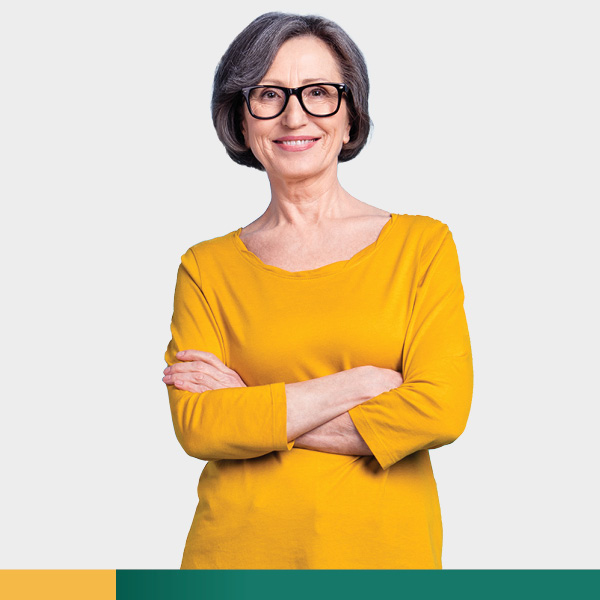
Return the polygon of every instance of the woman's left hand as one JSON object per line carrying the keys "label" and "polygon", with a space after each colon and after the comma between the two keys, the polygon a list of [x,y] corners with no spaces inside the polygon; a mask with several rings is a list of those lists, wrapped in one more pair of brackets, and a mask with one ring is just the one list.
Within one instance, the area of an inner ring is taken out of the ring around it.
{"label": "woman's left hand", "polygon": [[213,353],[196,350],[185,350],[177,353],[176,358],[182,362],[173,364],[164,370],[163,382],[169,385],[173,385],[178,389],[196,393],[218,389],[234,387],[247,387],[237,372],[229,368],[217,357]]}

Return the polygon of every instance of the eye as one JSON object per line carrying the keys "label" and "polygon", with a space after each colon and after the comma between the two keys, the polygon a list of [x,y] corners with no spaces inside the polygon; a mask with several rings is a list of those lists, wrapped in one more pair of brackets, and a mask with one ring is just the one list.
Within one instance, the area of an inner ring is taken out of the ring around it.
{"label": "eye", "polygon": [[315,88],[310,88],[310,94],[311,96],[316,98],[323,97],[329,95],[327,90],[321,87],[317,87]]}
{"label": "eye", "polygon": [[260,98],[263,100],[276,100],[282,98],[282,92],[279,90],[271,88],[266,88],[261,90]]}

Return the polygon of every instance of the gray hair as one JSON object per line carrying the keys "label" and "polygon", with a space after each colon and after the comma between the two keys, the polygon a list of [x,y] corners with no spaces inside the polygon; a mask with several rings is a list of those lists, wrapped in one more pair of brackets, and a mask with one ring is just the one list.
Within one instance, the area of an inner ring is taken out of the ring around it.
{"label": "gray hair", "polygon": [[213,122],[219,138],[224,145],[228,154],[235,162],[264,171],[264,167],[245,144],[241,126],[243,115],[243,99],[241,88],[258,84],[270,67],[280,47],[289,39],[301,36],[313,36],[326,43],[337,57],[344,83],[349,86],[350,92],[347,96],[347,104],[351,126],[349,142],[343,146],[338,158],[341,163],[356,157],[366,143],[372,124],[368,111],[369,80],[365,60],[360,50],[344,30],[334,22],[319,16],[311,15],[305,16],[275,12],[270,12],[257,17],[235,38],[221,59],[215,73],[211,106]]}

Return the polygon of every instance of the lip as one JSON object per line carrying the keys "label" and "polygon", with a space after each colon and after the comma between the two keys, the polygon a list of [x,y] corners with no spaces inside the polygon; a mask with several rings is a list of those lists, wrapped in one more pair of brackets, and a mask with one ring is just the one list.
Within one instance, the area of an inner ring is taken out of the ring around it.
{"label": "lip", "polygon": [[[286,152],[297,152],[306,150],[314,146],[320,138],[311,136],[283,136],[273,141],[277,147]],[[285,143],[283,142],[295,142],[293,143]]]}

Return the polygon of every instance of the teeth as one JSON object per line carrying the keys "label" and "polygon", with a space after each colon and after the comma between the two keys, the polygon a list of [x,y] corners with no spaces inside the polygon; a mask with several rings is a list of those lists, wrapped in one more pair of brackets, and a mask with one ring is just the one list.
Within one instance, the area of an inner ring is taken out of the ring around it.
{"label": "teeth", "polygon": [[280,142],[285,145],[305,145],[315,140],[310,139],[312,140],[301,140],[285,141]]}

